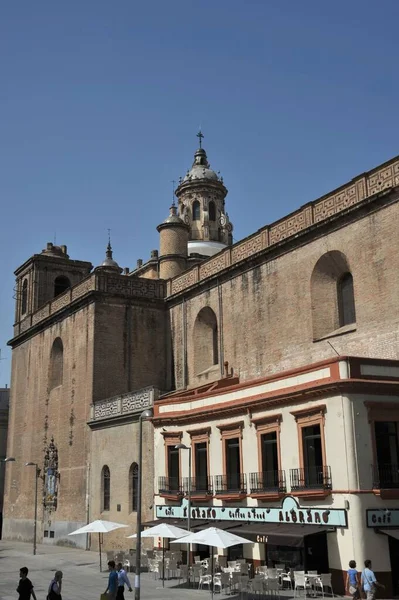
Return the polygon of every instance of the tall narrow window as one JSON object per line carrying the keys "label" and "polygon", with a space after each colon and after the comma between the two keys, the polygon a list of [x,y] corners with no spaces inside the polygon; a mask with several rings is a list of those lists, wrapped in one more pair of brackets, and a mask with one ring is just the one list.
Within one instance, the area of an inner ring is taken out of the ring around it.
{"label": "tall narrow window", "polygon": [[71,285],[70,281],[67,277],[63,276],[59,276],[55,279],[54,284],[54,298],[60,295],[66,291],[67,289],[71,287]]}
{"label": "tall narrow window", "polygon": [[110,472],[109,468],[106,464],[102,470],[102,478],[101,476],[102,484],[102,511],[110,511]]}
{"label": "tall narrow window", "polygon": [[207,454],[208,444],[207,442],[201,442],[194,445],[195,451],[195,489],[199,491],[204,491],[208,490],[208,458]]}
{"label": "tall narrow window", "polygon": [[180,485],[180,470],[179,453],[179,449],[177,449],[171,445],[167,445],[167,459],[168,469],[169,485],[169,489],[175,491],[179,489]]}
{"label": "tall narrow window", "polygon": [[353,278],[351,273],[345,273],[338,281],[337,285],[338,297],[339,321],[340,326],[348,325],[356,322],[355,307],[353,283]]}
{"label": "tall narrow window", "polygon": [[399,476],[398,472],[399,466],[399,459],[398,436],[397,422],[393,421],[375,421],[375,440],[380,486],[387,488],[397,488],[399,484]]}
{"label": "tall narrow window", "polygon": [[278,486],[278,467],[279,469],[278,458],[277,431],[272,431],[269,433],[263,434],[261,437],[262,465],[262,475],[263,485],[267,487],[273,487]]}
{"label": "tall narrow window", "polygon": [[28,289],[28,281],[26,278],[23,283],[22,290],[21,312],[22,316],[23,315],[27,312]]}
{"label": "tall narrow window", "polygon": [[200,202],[196,200],[197,201],[194,201],[192,206],[193,218],[194,222],[196,220],[200,220]]}
{"label": "tall narrow window", "polygon": [[137,463],[133,463],[130,468],[129,477],[130,502],[131,512],[137,512],[138,494],[138,481],[139,471]]}
{"label": "tall narrow window", "polygon": [[50,355],[49,376],[49,387],[50,391],[54,388],[62,385],[63,379],[63,344],[61,338],[59,337],[54,340]]}
{"label": "tall narrow window", "polygon": [[302,442],[303,446],[304,474],[307,487],[318,487],[323,481],[323,455],[321,435],[320,425],[318,424],[302,428]]}
{"label": "tall narrow window", "polygon": [[241,486],[240,485],[241,468],[240,465],[240,447],[239,438],[232,438],[225,441],[226,465],[227,489],[232,490],[239,490]]}
{"label": "tall narrow window", "polygon": [[214,201],[210,201],[209,204],[209,220],[212,221],[216,221],[216,209]]}

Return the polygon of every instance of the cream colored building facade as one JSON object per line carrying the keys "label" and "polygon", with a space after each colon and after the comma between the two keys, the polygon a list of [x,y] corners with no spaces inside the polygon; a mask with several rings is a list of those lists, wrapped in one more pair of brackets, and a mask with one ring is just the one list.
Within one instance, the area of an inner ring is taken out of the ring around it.
{"label": "cream colored building facade", "polygon": [[[191,489],[191,518],[195,529],[215,525],[253,540],[253,544],[243,545],[239,552],[256,565],[281,563],[332,573],[335,590],[341,594],[348,562],[355,558],[360,566],[367,557],[391,591],[393,583],[391,576],[397,549],[390,546],[399,522],[399,495],[395,489],[380,491],[384,484],[377,479],[385,476],[387,486],[397,487],[398,478],[395,465],[387,474],[377,468],[380,439],[376,436],[375,423],[392,421],[399,411],[399,362],[348,357],[334,359],[246,384],[225,380],[222,388],[207,386],[185,394],[170,395],[156,402],[154,419],[155,479],[158,483],[156,514],[157,518],[185,526],[187,519],[189,452],[179,450],[178,481],[170,479],[171,460],[167,450],[182,442],[192,451]],[[276,450],[273,470],[264,462],[267,458],[262,445],[274,431]],[[238,480],[229,464],[229,440],[236,440],[239,448]],[[313,446],[320,445],[321,457],[305,456],[310,447],[305,435],[311,427],[317,435],[312,438]],[[205,446],[207,475],[198,475],[198,444]],[[184,510],[178,506],[183,498]]]}

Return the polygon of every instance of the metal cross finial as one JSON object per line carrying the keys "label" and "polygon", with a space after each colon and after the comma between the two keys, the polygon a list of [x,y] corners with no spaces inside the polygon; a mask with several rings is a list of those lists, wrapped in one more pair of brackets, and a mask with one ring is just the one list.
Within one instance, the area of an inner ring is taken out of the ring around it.
{"label": "metal cross finial", "polygon": [[109,228],[107,229],[108,233],[108,246],[110,249],[111,245],[111,229]]}
{"label": "metal cross finial", "polygon": [[175,206],[175,187],[176,181],[174,180],[171,181],[172,185],[172,206]]}
{"label": "metal cross finial", "polygon": [[202,140],[204,137],[203,133],[202,133],[201,129],[198,130],[200,131],[196,134],[199,139],[199,145],[201,149],[202,147]]}

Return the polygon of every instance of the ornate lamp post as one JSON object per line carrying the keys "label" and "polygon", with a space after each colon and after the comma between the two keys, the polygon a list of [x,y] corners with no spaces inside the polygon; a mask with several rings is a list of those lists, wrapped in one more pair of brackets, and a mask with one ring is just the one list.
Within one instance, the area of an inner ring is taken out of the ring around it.
{"label": "ornate lamp post", "polygon": [[36,549],[37,529],[37,508],[38,502],[37,498],[38,486],[38,480],[40,476],[40,469],[37,464],[38,463],[31,462],[27,462],[25,466],[34,466],[35,468],[35,493],[34,516],[34,524],[33,547],[33,554],[36,555]]}
{"label": "ornate lamp post", "polygon": [[139,470],[138,474],[137,491],[137,522],[136,555],[135,584],[135,600],[140,600],[140,586],[141,564],[141,529],[142,495],[142,421],[149,419],[153,416],[153,409],[146,409],[140,414],[139,421],[139,462],[138,466]]}
{"label": "ornate lamp post", "polygon": [[[187,499],[188,504],[187,509],[187,530],[190,531],[191,523],[191,463],[192,451],[191,447],[187,446],[182,443],[180,443],[175,446],[175,449],[188,450],[189,456],[188,478]],[[190,580],[189,576],[190,564],[190,545],[188,545],[187,554],[187,575],[188,585]]]}

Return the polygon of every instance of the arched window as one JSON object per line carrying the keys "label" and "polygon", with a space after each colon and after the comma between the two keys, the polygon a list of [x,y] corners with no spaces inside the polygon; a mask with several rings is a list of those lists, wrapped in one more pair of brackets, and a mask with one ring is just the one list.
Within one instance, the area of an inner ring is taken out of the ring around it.
{"label": "arched window", "polygon": [[341,327],[347,325],[351,324],[356,322],[355,307],[353,283],[353,278],[350,272],[346,272],[337,282],[338,305],[339,317],[339,323]]}
{"label": "arched window", "polygon": [[218,328],[216,315],[210,307],[204,307],[198,314],[194,326],[194,369],[196,375],[212,366],[218,364]]}
{"label": "arched window", "polygon": [[130,512],[137,512],[138,496],[138,481],[139,471],[137,463],[133,463],[130,467],[129,474],[129,485],[130,507]]}
{"label": "arched window", "polygon": [[66,291],[67,289],[71,287],[70,281],[67,277],[63,276],[59,276],[55,279],[54,284],[54,298],[60,295]]}
{"label": "arched window", "polygon": [[194,201],[192,206],[193,218],[194,222],[196,220],[200,220],[200,202],[196,200],[197,201]]}
{"label": "arched window", "polygon": [[102,469],[101,480],[101,499],[102,503],[101,510],[104,511],[110,511],[110,472],[109,468],[106,464]]}
{"label": "arched window", "polygon": [[23,283],[22,290],[21,312],[22,315],[26,313],[27,311],[28,290],[28,281],[26,278]]}
{"label": "arched window", "polygon": [[58,386],[62,385],[63,379],[63,344],[61,338],[59,337],[54,340],[51,351],[50,355],[49,376],[49,387],[50,391],[54,388]]}
{"label": "arched window", "polygon": [[310,283],[311,299],[311,308],[313,331],[313,339],[317,340],[336,331],[345,325],[356,323],[353,281],[350,266],[346,257],[341,251],[331,250],[320,257],[313,270]]}
{"label": "arched window", "polygon": [[209,204],[209,220],[212,221],[216,221],[216,210],[215,203],[212,201],[210,201]]}

